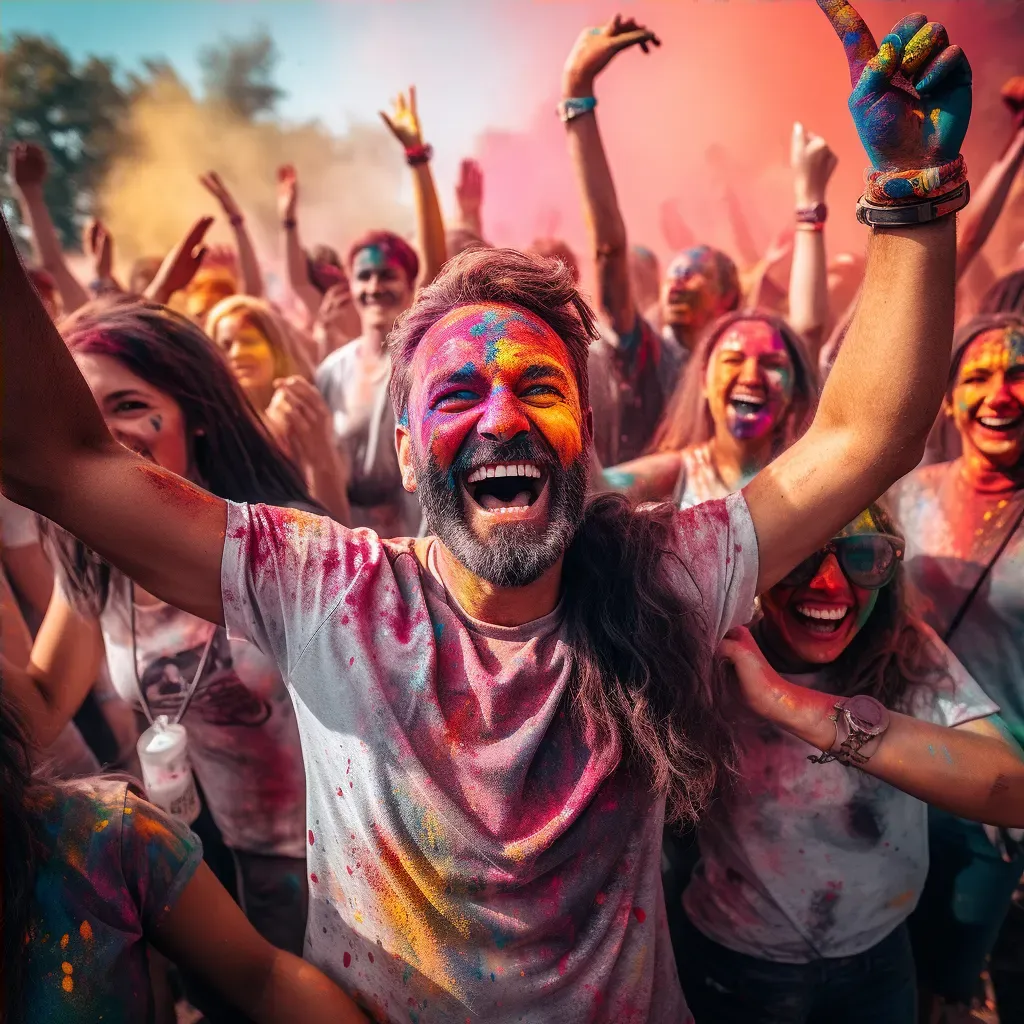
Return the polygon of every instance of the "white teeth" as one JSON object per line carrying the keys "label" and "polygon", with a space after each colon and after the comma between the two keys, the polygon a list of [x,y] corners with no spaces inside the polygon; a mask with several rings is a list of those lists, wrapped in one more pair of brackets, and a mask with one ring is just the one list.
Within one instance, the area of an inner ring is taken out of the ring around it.
{"label": "white teeth", "polygon": [[840,608],[820,609],[811,607],[807,605],[798,605],[796,609],[799,613],[809,618],[832,621],[837,621],[843,619],[849,611],[849,608]]}
{"label": "white teeth", "polygon": [[509,464],[482,466],[471,472],[466,478],[466,483],[473,484],[490,478],[513,477],[520,477],[540,479],[542,474],[539,468],[535,465],[527,463],[528,464]]}
{"label": "white teeth", "polygon": [[1017,421],[1018,417],[980,417],[979,420],[982,425],[991,428],[1000,428],[1012,425]]}

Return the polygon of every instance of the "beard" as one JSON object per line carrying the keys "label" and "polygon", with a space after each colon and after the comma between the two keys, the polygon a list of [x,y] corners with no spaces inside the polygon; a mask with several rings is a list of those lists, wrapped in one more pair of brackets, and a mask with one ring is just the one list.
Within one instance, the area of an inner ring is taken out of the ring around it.
{"label": "beard", "polygon": [[[461,450],[450,470],[443,470],[431,457],[424,466],[416,464],[419,496],[428,528],[467,570],[494,586],[506,588],[524,586],[535,581],[564,554],[582,521],[590,464],[587,449],[565,469],[551,450],[531,437],[523,437],[504,443],[483,442]],[[495,522],[486,539],[479,537],[467,519],[465,502],[474,500],[464,485],[466,474],[483,463],[517,463],[533,462],[544,470],[549,494],[549,509],[546,523],[541,527],[533,523]]]}

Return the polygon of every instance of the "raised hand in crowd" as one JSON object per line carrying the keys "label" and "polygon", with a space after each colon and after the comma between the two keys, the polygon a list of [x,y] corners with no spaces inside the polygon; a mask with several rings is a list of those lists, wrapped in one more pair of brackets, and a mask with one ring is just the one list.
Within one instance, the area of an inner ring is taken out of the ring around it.
{"label": "raised hand in crowd", "polygon": [[258,297],[263,296],[264,288],[261,268],[245,224],[245,219],[235,199],[216,171],[211,171],[199,177],[199,182],[218,202],[234,233],[241,273],[241,289],[243,293]]}
{"label": "raised hand in crowd", "polygon": [[478,162],[471,159],[465,159],[460,162],[459,176],[456,182],[455,191],[458,214],[458,226],[483,239],[482,211],[484,192],[484,181],[483,172]]}
{"label": "raised hand in crowd", "polygon": [[113,238],[106,226],[101,220],[94,218],[87,222],[83,235],[83,250],[90,259],[93,267],[92,290],[97,294],[123,291],[113,275]]}
{"label": "raised hand in crowd", "polygon": [[89,294],[69,269],[45,200],[44,189],[47,176],[47,158],[45,150],[35,143],[16,143],[9,149],[8,172],[16,193],[23,216],[29,228],[34,255],[40,266],[52,277],[60,296],[63,316],[67,316],[89,300]]}
{"label": "raised hand in crowd", "polygon": [[663,201],[659,207],[659,223],[663,240],[671,252],[677,252],[690,248],[697,243],[691,227],[685,222],[679,199],[672,198]]}
{"label": "raised hand in crowd", "polygon": [[321,362],[330,353],[342,347],[360,335],[361,325],[358,313],[353,299],[351,285],[346,274],[342,278],[328,288],[319,307],[312,329],[312,336],[317,348],[317,363]]}
{"label": "raised hand in crowd", "polygon": [[205,215],[196,221],[181,241],[168,252],[155,276],[145,291],[145,297],[161,304],[167,304],[174,293],[186,288],[190,284],[202,265],[208,249],[203,244],[204,237],[212,225],[214,218]]}
{"label": "raised hand in crowd", "polygon": [[416,223],[416,236],[421,262],[420,287],[430,284],[448,257],[443,218],[430,165],[433,152],[432,147],[425,142],[419,116],[415,86],[410,86],[407,92],[399,94],[394,100],[391,113],[380,111],[380,117],[391,133],[403,147],[406,161],[413,173],[413,198]]}
{"label": "raised hand in crowd", "polygon": [[297,216],[299,188],[298,175],[294,165],[286,164],[277,169],[277,209],[284,237],[286,273],[289,288],[305,309],[310,324],[316,316],[324,295],[310,280],[307,257],[300,239]]}
{"label": "raised hand in crowd", "polygon": [[722,144],[714,144],[706,150],[705,159],[713,173],[715,186],[721,201],[725,207],[733,241],[733,250],[737,255],[740,266],[747,270],[756,266],[759,261],[759,253],[755,242],[749,216],[743,206],[735,184],[736,168],[728,150]]}

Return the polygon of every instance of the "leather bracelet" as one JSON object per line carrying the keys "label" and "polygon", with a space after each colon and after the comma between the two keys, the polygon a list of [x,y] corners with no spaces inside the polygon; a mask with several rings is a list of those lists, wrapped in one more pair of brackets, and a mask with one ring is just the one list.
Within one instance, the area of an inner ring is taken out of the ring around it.
{"label": "leather bracelet", "polygon": [[293,218],[290,218],[282,220],[282,227],[286,230],[291,230],[295,229],[297,225],[297,221]]}
{"label": "leather bracelet", "polygon": [[900,227],[915,226],[930,222],[961,210],[968,204],[970,197],[969,183],[965,181],[962,185],[950,192],[936,198],[917,203],[897,206],[879,206],[871,202],[863,195],[857,203],[856,215],[859,222],[872,227]]}
{"label": "leather bracelet", "polygon": [[229,223],[232,227],[237,228],[241,227],[244,223],[244,219],[242,215],[238,214],[229,217]]}
{"label": "leather bracelet", "polygon": [[429,162],[433,155],[433,148],[428,144],[419,144],[405,149],[406,162],[410,166],[417,166],[425,164]]}
{"label": "leather bracelet", "polygon": [[579,117],[592,112],[596,109],[597,101],[595,96],[587,96],[583,97],[571,97],[565,98],[559,103],[557,111],[563,123],[567,123]]}
{"label": "leather bracelet", "polygon": [[795,218],[798,225],[805,224],[814,225],[816,229],[821,230],[820,225],[824,225],[828,215],[828,206],[822,202],[810,207],[797,207],[795,211]]}

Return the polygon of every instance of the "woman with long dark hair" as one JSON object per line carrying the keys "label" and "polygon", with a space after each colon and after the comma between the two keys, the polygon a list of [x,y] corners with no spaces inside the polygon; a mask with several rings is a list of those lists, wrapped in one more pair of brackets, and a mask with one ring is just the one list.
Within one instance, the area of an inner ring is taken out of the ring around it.
{"label": "woman with long dark hair", "polygon": [[[217,865],[223,881],[237,883],[237,897],[258,930],[280,948],[301,952],[306,916],[304,772],[294,711],[280,670],[252,645],[230,639],[224,630],[151,597],[74,537],[52,527],[51,539],[58,566],[58,582],[27,666],[5,666],[6,684],[25,707],[32,740],[45,746],[79,706],[105,656],[116,692],[136,709],[141,727],[162,715],[181,720],[188,733],[189,754],[214,826],[230,853],[228,865]],[[88,305],[63,325],[64,338],[114,437],[152,463],[233,499],[314,508],[296,468],[283,456],[251,408],[219,352],[196,325],[158,305],[121,299]],[[212,857],[219,846],[208,833],[202,835]]]}
{"label": "woman with long dark hair", "polygon": [[[836,761],[819,753],[822,747],[761,717],[741,716],[734,727],[740,750],[737,787],[706,813],[699,826],[700,859],[683,898],[685,916],[677,944],[677,965],[697,1024],[868,1020],[882,1024],[915,1024],[915,974],[905,922],[923,889],[928,862],[927,794],[901,790],[871,775],[870,742]],[[956,765],[958,789],[998,750],[1017,763],[1015,777],[1024,780],[1020,751],[994,724],[997,708],[932,631],[910,613],[903,580],[903,540],[891,518],[875,504],[761,597],[762,616],[751,630],[725,644],[749,701],[784,699],[786,684],[812,688],[836,703],[837,731],[847,713],[865,719],[877,705],[931,730],[928,760]],[[985,744],[955,746],[966,731]]]}
{"label": "woman with long dark hair", "polygon": [[33,771],[31,745],[6,692],[0,699],[0,809],[3,832],[3,940],[0,964],[0,1015],[7,1024],[59,1021],[63,1024],[152,1021],[153,1007],[147,952],[151,946],[204,979],[220,996],[257,1023],[288,1024],[295,1020],[355,1024],[365,1020],[347,996],[317,970],[293,955],[275,948],[258,934],[203,862],[200,839],[176,819],[141,798],[129,781],[97,778],[57,783]]}
{"label": "woman with long dark hair", "polygon": [[817,405],[818,384],[816,371],[801,338],[782,318],[762,310],[729,314],[716,320],[702,337],[686,367],[646,456],[603,471],[604,485],[642,501],[671,500],[685,507],[738,490],[808,427]]}
{"label": "woman with long dark hair", "polygon": [[[909,573],[926,600],[922,614],[999,706],[1011,736],[1024,745],[1024,414],[1024,316],[1019,311],[979,315],[962,326],[955,336],[944,409],[938,424],[950,427],[960,454],[954,460],[925,466],[906,477],[892,490],[892,499],[907,532]],[[926,892],[912,922],[922,984],[949,1005],[948,1018],[967,1013],[980,988],[978,980],[1024,868],[1024,833],[991,830],[934,810],[930,821],[933,859]]]}

